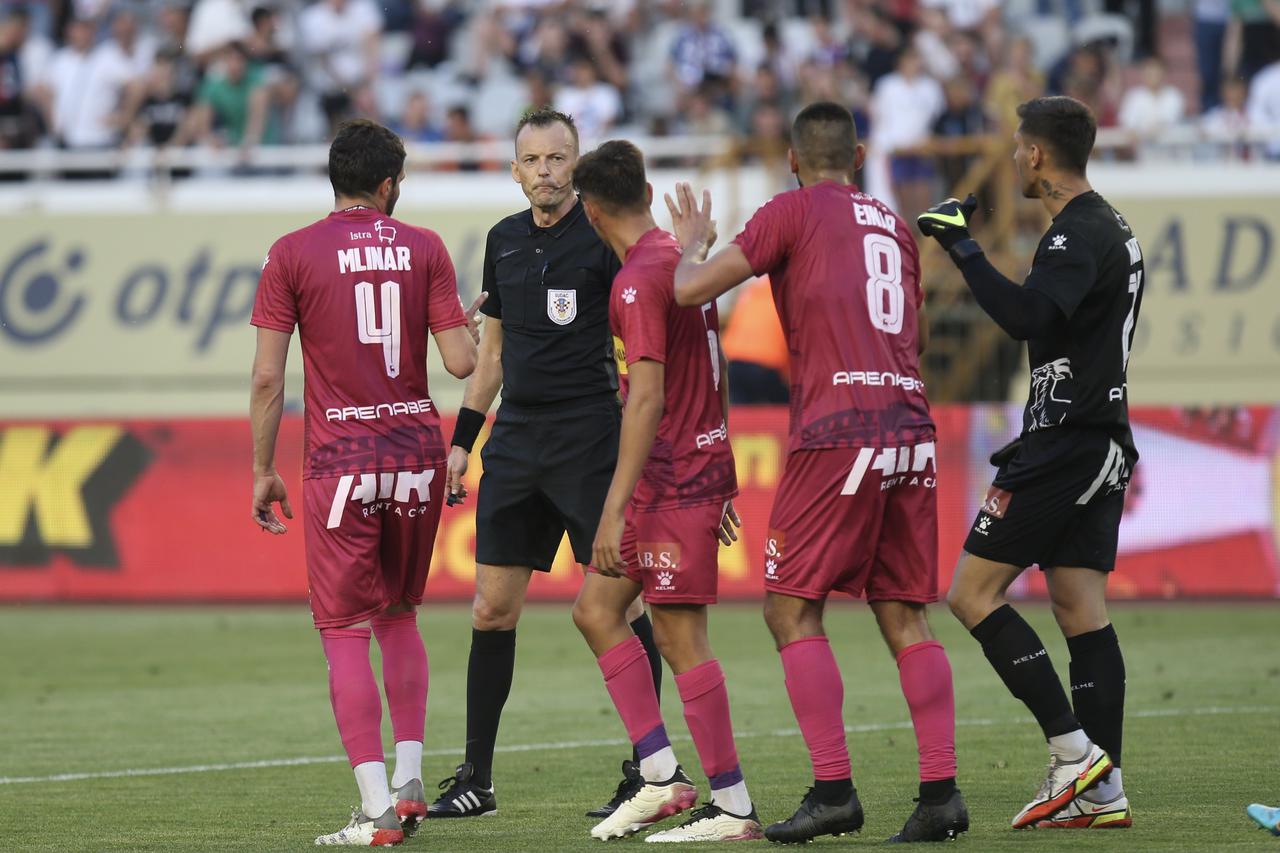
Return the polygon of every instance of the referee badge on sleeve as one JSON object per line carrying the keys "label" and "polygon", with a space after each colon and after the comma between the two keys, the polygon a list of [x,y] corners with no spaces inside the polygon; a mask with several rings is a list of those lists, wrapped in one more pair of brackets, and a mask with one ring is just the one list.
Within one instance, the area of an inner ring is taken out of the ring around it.
{"label": "referee badge on sleeve", "polygon": [[576,318],[578,309],[575,289],[562,290],[551,289],[547,291],[547,313],[550,320],[558,325],[566,325],[570,323]]}

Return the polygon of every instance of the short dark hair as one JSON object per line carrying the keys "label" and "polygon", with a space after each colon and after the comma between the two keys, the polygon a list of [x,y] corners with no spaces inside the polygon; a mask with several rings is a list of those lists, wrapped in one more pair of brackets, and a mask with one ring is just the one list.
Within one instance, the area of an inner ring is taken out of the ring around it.
{"label": "short dark hair", "polygon": [[1021,121],[1019,130],[1024,137],[1031,137],[1045,144],[1053,153],[1055,165],[1070,172],[1083,175],[1096,138],[1097,128],[1096,119],[1087,105],[1069,96],[1048,96],[1033,99],[1018,106],[1017,114]]}
{"label": "short dark hair", "polygon": [[388,178],[397,181],[405,164],[406,152],[402,141],[394,132],[375,122],[363,118],[343,122],[330,146],[328,165],[329,177],[336,195],[351,196],[375,193],[382,182]]}
{"label": "short dark hair", "polygon": [[834,102],[820,100],[803,108],[793,122],[791,138],[793,149],[800,164],[805,168],[819,170],[843,170],[853,173],[856,163],[857,133],[853,118],[848,109]]}
{"label": "short dark hair", "polygon": [[556,123],[564,124],[570,131],[576,148],[579,143],[579,135],[573,118],[569,115],[547,106],[542,106],[525,111],[516,126],[513,139],[517,138],[526,125],[540,128],[548,127]]}
{"label": "short dark hair", "polygon": [[648,209],[647,184],[643,154],[633,143],[623,140],[613,140],[604,143],[581,158],[576,164],[573,175],[575,187],[583,197],[601,205],[609,213],[628,212]]}

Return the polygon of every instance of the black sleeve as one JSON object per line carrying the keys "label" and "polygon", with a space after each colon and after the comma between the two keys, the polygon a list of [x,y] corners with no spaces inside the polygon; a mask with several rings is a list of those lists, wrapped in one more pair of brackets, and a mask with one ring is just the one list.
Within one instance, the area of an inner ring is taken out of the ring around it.
{"label": "black sleeve", "polygon": [[1041,293],[1053,301],[1066,319],[1070,318],[1097,281],[1096,249],[1078,231],[1051,227],[1041,242],[1025,284],[1027,290]]}
{"label": "black sleeve", "polygon": [[1013,282],[997,271],[984,254],[978,253],[965,260],[960,269],[978,304],[1007,333],[1017,341],[1047,335],[1064,322],[1066,317],[1054,300],[1045,293]]}
{"label": "black sleeve", "polygon": [[495,253],[494,248],[494,229],[491,229],[487,235],[482,275],[482,291],[488,293],[486,300],[479,310],[487,316],[500,320],[502,316],[502,306],[500,293],[496,283],[494,268]]}

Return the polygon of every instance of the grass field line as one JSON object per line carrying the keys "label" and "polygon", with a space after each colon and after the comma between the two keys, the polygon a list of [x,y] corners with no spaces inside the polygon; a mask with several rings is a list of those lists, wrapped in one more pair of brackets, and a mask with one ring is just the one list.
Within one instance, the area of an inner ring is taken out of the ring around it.
{"label": "grass field line", "polygon": [[[80,781],[290,767],[347,762],[346,755],[330,755],[165,767],[143,768],[33,776],[0,777],[0,785],[39,784]],[[1207,706],[1187,709],[1140,709],[1126,713],[1126,719],[1185,717],[1274,713],[1280,710],[1278,706]],[[615,738],[573,740],[496,746],[496,753],[510,753],[565,750],[596,747],[629,746],[627,739]],[[956,727],[975,728],[1032,723],[1034,718],[1024,716],[1009,718],[973,718],[957,719]],[[845,725],[848,733],[872,733],[912,729],[912,722],[902,721]],[[743,731],[735,732],[735,739],[796,736],[801,734],[796,727],[759,732]],[[458,756],[461,750],[450,748],[425,750],[424,756]],[[688,735],[672,736],[674,741],[689,741]]]}

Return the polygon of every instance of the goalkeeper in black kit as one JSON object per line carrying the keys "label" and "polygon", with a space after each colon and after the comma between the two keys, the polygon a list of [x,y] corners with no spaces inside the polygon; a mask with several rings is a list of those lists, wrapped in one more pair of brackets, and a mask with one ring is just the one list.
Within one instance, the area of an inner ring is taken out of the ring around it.
{"label": "goalkeeper in black kit", "polygon": [[[1124,497],[1137,455],[1128,418],[1126,372],[1143,290],[1143,263],[1140,245],[1122,216],[1091,188],[1085,172],[1096,134],[1096,121],[1086,105],[1067,97],[1044,97],[1020,105],[1015,159],[1024,196],[1040,199],[1054,220],[1041,240],[1027,280],[1020,286],[996,271],[967,229],[975,199],[945,201],[918,217],[921,232],[938,240],[959,268],[979,305],[1013,338],[1027,341],[1031,380],[1020,437],[991,458],[997,471],[965,542],[947,599],[954,614],[970,631],[1011,693],[1024,702],[1042,728],[1050,753],[1049,773],[1032,800],[1012,819],[1013,828],[1111,828],[1132,826],[1132,812],[1120,779],[1125,670],[1117,636],[1106,611],[1107,574],[1114,568]],[[1041,640],[1004,597],[1008,586],[1033,563],[1044,570],[1055,616],[1070,649],[1070,703]]]}

